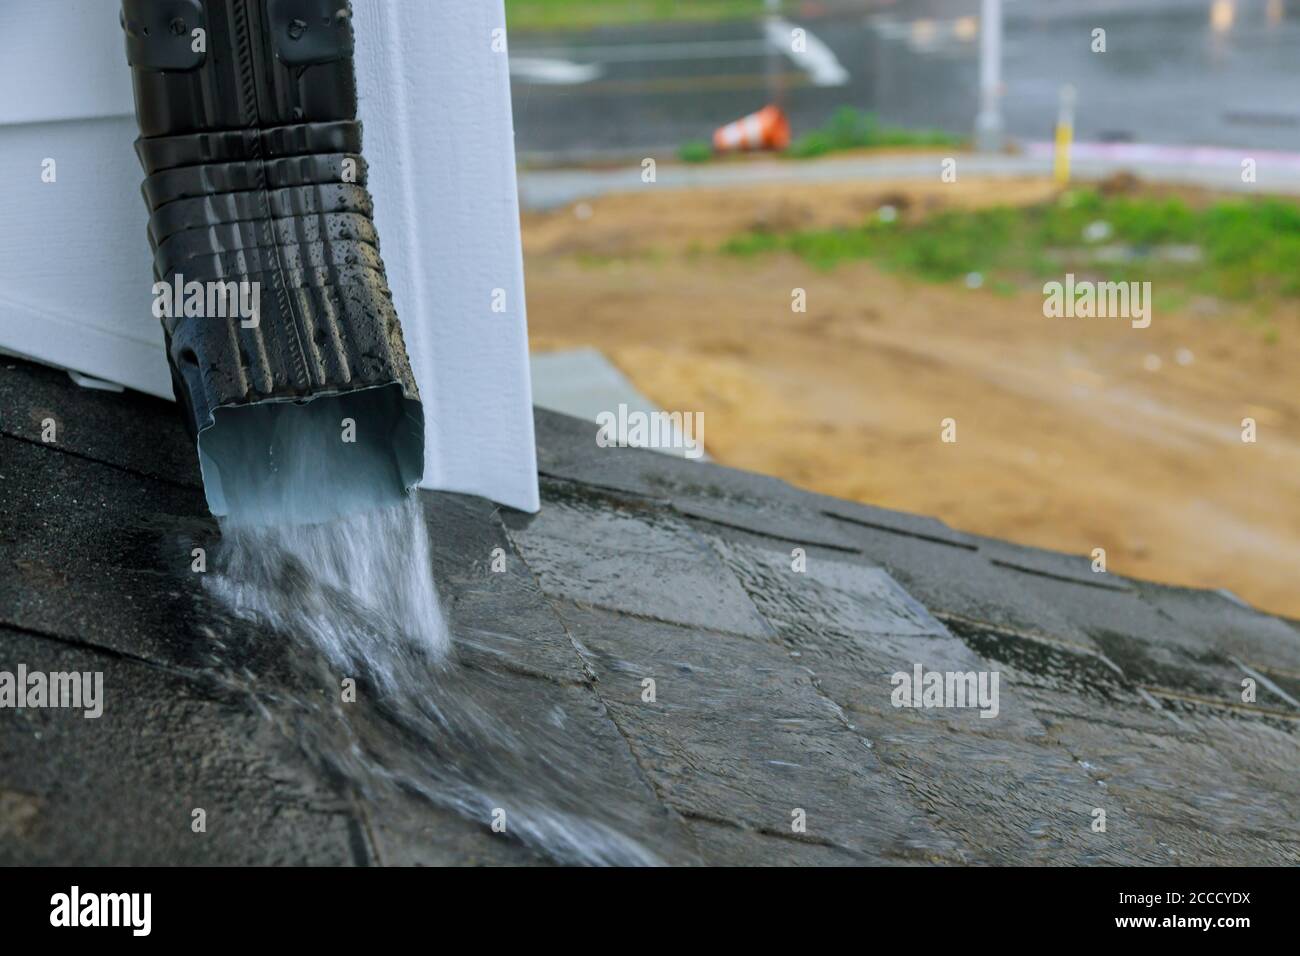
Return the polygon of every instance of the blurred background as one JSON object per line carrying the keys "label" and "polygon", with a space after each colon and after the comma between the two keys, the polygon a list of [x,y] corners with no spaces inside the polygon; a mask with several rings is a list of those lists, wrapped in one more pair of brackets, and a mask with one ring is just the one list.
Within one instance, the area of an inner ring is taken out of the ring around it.
{"label": "blurred background", "polygon": [[[632,406],[705,413],[705,449],[715,461],[779,476],[810,490],[936,516],[963,530],[1082,554],[1104,547],[1110,570],[1172,583],[1226,588],[1264,609],[1300,618],[1300,75],[1300,0],[506,0],[536,401],[587,418],[624,400]],[[1150,327],[1136,329],[1126,318],[1045,318],[1044,283],[1077,280],[1151,282]],[[956,421],[956,442],[941,441],[943,420]]]}

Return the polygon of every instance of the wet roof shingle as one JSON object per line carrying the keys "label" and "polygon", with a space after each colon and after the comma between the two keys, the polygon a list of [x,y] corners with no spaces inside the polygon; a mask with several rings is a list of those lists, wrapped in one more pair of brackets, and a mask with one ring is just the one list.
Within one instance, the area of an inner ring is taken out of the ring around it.
{"label": "wet roof shingle", "polygon": [[[536,414],[544,509],[531,517],[462,495],[421,493],[438,585],[458,650],[455,677],[508,724],[517,752],[485,754],[451,725],[428,766],[457,768],[447,787],[489,764],[502,774],[535,772],[527,754],[544,753],[570,777],[565,813],[617,804],[616,824],[655,860],[673,863],[1300,863],[1300,633],[1293,624],[1244,607],[1225,596],[1093,574],[1087,560],[962,534],[937,521],[807,494],[774,479],[654,453],[596,447],[594,426],[539,409]],[[103,718],[50,709],[0,709],[0,863],[538,863],[575,858],[502,832],[470,804],[429,800],[419,787],[355,787],[331,755],[358,752],[382,769],[408,757],[380,704],[340,712],[319,704],[330,674],[300,664],[290,643],[223,612],[189,569],[192,548],[218,546],[189,444],[173,407],[144,397],[80,390],[61,373],[12,359],[0,361],[0,669],[102,671],[106,688]],[[971,709],[894,707],[892,673],[926,671],[995,673],[1001,684],[996,718]],[[193,831],[194,810],[205,810],[206,830]]]}

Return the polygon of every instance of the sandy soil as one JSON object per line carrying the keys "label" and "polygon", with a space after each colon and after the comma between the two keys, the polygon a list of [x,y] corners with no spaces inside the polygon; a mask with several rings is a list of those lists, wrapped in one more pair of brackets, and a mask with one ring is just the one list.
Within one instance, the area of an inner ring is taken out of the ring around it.
{"label": "sandy soil", "polygon": [[[820,272],[788,255],[741,261],[715,252],[718,243],[756,224],[783,230],[857,221],[886,202],[917,216],[945,206],[1037,202],[1053,194],[1041,181],[967,182],[960,185],[869,184],[614,196],[523,220],[531,333],[537,351],[591,344],[602,350],[655,402],[671,410],[704,411],[706,448],[720,462],[772,474],[820,492],[939,517],[957,528],[1081,554],[1104,546],[1111,570],[1171,583],[1227,588],[1265,609],[1300,618],[1300,316],[1276,316],[1274,342],[1250,318],[1203,303],[1180,314],[1155,312],[1150,329],[1135,330],[1123,319],[1044,319],[1041,294],[1031,290],[1010,296],[890,275],[866,263]],[[1248,416],[1258,421],[1258,442],[1242,443],[1240,422]],[[941,442],[941,421],[956,419],[957,442]],[[790,309],[794,288],[807,290],[807,313]]]}

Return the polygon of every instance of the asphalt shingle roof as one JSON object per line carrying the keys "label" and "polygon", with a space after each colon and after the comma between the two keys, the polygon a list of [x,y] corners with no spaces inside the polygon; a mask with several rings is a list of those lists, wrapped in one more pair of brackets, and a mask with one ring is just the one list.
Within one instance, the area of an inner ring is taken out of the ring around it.
{"label": "asphalt shingle roof", "polygon": [[[596,447],[593,425],[538,409],[536,423],[544,508],[532,517],[468,496],[421,492],[437,580],[458,650],[458,677],[513,723],[526,751],[534,734],[570,773],[574,807],[617,804],[619,825],[663,862],[812,864],[952,862],[1007,863],[1300,863],[1300,627],[1248,608],[1228,596],[1094,574],[1086,560],[959,533],[935,520],[806,494],[778,480],[650,452]],[[492,831],[489,820],[429,802],[409,788],[357,788],[323,758],[340,728],[335,712],[300,705],[325,692],[285,640],[224,614],[188,566],[192,547],[216,545],[191,447],[172,405],[140,396],[80,390],[62,373],[13,359],[0,360],[0,669],[104,671],[107,703],[99,721],[60,710],[0,710],[0,863],[546,863],[546,852]],[[917,663],[929,670],[999,672],[1000,714],[892,707],[889,675]],[[362,704],[348,714],[347,729],[382,759],[401,757],[380,712]],[[472,767],[481,755],[454,736],[438,748],[437,760]],[[191,831],[194,807],[207,810],[206,833]],[[1242,702],[1244,678],[1257,680],[1257,700]],[[42,442],[42,421],[55,419],[57,441]],[[794,810],[806,812],[807,832],[791,832]],[[643,700],[645,677],[655,678],[656,700]],[[1106,811],[1106,832],[1093,830],[1096,808]],[[490,571],[493,552],[506,556],[504,573]]]}

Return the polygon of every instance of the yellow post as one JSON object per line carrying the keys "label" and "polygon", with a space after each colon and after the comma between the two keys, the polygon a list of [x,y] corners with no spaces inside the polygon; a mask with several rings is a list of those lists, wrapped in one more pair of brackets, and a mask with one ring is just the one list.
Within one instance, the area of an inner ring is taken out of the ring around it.
{"label": "yellow post", "polygon": [[1070,156],[1073,137],[1073,127],[1075,92],[1073,86],[1067,85],[1060,90],[1060,105],[1055,135],[1054,170],[1054,179],[1061,186],[1068,185],[1070,178]]}

